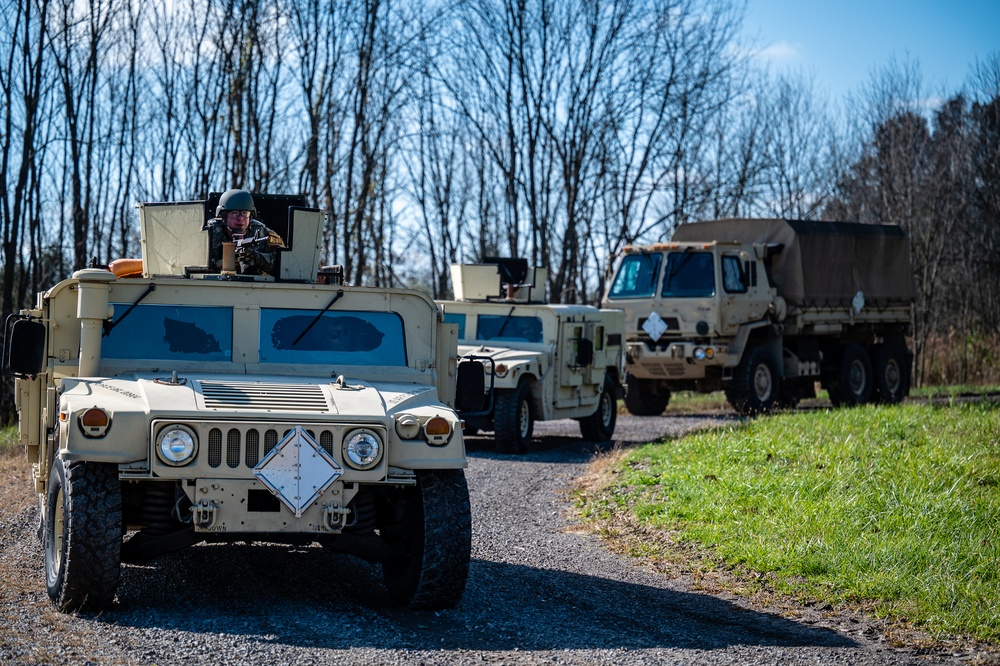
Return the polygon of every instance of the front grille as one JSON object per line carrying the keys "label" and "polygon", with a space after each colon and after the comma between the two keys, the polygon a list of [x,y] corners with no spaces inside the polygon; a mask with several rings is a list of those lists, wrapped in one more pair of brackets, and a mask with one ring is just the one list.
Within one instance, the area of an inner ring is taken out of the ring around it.
{"label": "front grille", "polygon": [[243,409],[325,413],[331,411],[325,395],[321,387],[316,384],[277,384],[249,382],[200,381],[205,407],[211,409]]}
{"label": "front grille", "polygon": [[[272,450],[279,440],[290,432],[291,428],[276,429],[272,428],[263,429],[252,425],[233,424],[225,427],[213,427],[208,431],[206,461],[209,467],[220,468],[223,464],[232,469],[242,466],[250,469],[254,468],[266,454]],[[334,457],[335,436],[332,429],[306,428],[309,435],[314,438],[327,453]],[[264,445],[260,447],[262,438]]]}
{"label": "front grille", "polygon": [[685,368],[683,363],[676,363],[664,362],[662,363],[651,363],[644,365],[644,369],[651,375],[658,377],[683,377],[685,372]]}

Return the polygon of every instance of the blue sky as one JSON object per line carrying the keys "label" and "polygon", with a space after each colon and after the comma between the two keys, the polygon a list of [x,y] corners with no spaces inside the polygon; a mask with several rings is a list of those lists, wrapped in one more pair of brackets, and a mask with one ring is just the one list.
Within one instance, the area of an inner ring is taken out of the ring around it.
{"label": "blue sky", "polygon": [[748,0],[744,36],[757,37],[756,46],[763,51],[758,56],[770,63],[772,71],[790,70],[812,76],[816,91],[829,94],[831,101],[838,102],[870,80],[871,72],[888,64],[894,56],[899,63],[909,59],[918,62],[926,94],[931,97],[957,92],[968,77],[971,65],[978,59],[983,62],[990,53],[1000,53],[1000,0],[954,0],[950,2],[927,0]]}

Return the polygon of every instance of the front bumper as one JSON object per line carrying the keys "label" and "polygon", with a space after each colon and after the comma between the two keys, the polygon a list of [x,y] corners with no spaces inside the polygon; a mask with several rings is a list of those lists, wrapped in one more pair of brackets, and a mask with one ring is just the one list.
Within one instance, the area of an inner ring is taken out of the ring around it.
{"label": "front bumper", "polygon": [[683,341],[661,342],[651,349],[650,343],[640,340],[634,340],[627,343],[626,367],[628,374],[641,379],[696,380],[705,378],[709,368],[724,367],[728,366],[728,347],[724,345],[710,345]]}

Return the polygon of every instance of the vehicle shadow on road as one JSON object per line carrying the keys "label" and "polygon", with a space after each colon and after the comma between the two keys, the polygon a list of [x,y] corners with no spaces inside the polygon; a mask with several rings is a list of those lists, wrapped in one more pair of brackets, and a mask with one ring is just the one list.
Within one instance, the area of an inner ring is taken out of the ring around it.
{"label": "vehicle shadow on road", "polygon": [[394,605],[383,588],[377,566],[315,547],[294,548],[262,545],[199,546],[162,558],[151,566],[125,566],[117,603],[93,621],[146,630],[180,631],[234,638],[242,643],[266,643],[313,648],[344,649],[355,647],[416,650],[544,650],[668,648],[714,650],[734,646],[793,646],[857,647],[856,642],[835,632],[736,605],[716,597],[561,571],[483,560],[472,561],[469,586],[458,608],[438,612],[412,611]]}

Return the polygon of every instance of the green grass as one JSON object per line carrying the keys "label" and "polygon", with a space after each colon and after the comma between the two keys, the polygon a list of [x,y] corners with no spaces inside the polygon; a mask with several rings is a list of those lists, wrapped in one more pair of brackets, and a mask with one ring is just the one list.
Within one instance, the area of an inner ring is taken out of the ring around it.
{"label": "green grass", "polygon": [[986,385],[934,385],[936,386],[915,387],[910,390],[910,398],[949,398],[962,396],[995,394],[1000,393],[1000,386]]}
{"label": "green grass", "polygon": [[779,591],[833,603],[860,603],[882,615],[908,620],[934,633],[968,635],[993,641],[1000,639],[1000,404],[988,403],[936,406],[926,404],[805,412],[789,412],[738,426],[645,446],[630,452],[608,476],[613,480],[601,490],[581,493],[579,503],[584,514],[600,519],[626,510],[645,525],[671,532],[674,540],[696,544],[726,565],[771,573]]}
{"label": "green grass", "polygon": [[12,426],[0,427],[0,453],[3,453],[10,449],[16,447],[18,440],[18,430],[16,425]]}

